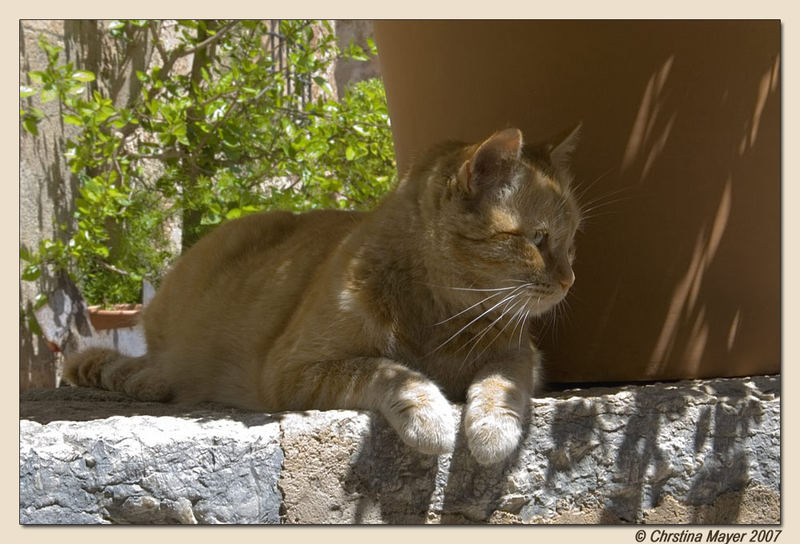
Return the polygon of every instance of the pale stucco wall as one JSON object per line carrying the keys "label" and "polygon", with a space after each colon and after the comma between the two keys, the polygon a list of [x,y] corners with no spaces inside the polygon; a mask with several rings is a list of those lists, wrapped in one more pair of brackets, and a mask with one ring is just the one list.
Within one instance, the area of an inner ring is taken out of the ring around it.
{"label": "pale stucco wall", "polygon": [[[32,249],[37,248],[40,240],[62,236],[56,224],[68,223],[72,213],[72,196],[75,190],[75,181],[70,174],[63,155],[65,138],[71,133],[71,127],[61,124],[57,104],[52,102],[39,106],[38,101],[35,105],[45,111],[46,117],[39,126],[39,136],[33,136],[23,130],[20,123],[19,205],[20,221],[20,246]],[[64,21],[24,20],[20,22],[20,84],[31,83],[26,74],[30,71],[45,69],[48,60],[37,44],[40,35],[44,35],[51,43],[63,46],[62,60],[77,62],[74,35],[75,25],[66,25]],[[20,388],[24,390],[34,386],[53,386],[56,382],[56,359],[41,338],[29,331],[23,321],[20,325]],[[46,291],[54,282],[46,272],[38,282],[20,281],[20,306],[29,308],[36,293]],[[22,98],[20,108],[26,108],[31,100]]]}

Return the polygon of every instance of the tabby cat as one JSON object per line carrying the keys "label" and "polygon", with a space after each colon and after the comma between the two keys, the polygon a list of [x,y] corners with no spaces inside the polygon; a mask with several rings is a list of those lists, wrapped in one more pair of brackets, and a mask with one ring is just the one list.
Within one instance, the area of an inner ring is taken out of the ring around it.
{"label": "tabby cat", "polygon": [[421,159],[374,211],[267,212],[224,223],[180,258],[143,314],[148,353],[134,359],[106,349],[89,349],[68,359],[64,375],[71,383],[121,391],[139,399],[191,403],[212,401],[253,410],[364,409],[380,411],[406,443],[430,455],[453,449],[457,426],[448,400],[465,402],[464,431],[472,456],[483,465],[500,462],[516,449],[521,436],[523,415],[539,378],[540,355],[528,336],[529,321],[560,303],[573,283],[574,238],[581,214],[572,192],[565,162],[575,145],[577,129],[554,144],[527,145],[518,129],[508,128],[475,145],[451,143],[438,146]]}

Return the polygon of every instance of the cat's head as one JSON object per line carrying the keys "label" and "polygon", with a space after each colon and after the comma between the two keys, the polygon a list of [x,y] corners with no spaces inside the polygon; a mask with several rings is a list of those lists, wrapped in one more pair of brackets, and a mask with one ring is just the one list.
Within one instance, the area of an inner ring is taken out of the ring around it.
{"label": "cat's head", "polygon": [[428,235],[437,253],[435,267],[453,297],[474,300],[495,294],[487,303],[497,303],[514,294],[508,303],[524,307],[534,315],[544,312],[562,300],[573,283],[574,238],[580,222],[580,209],[570,189],[571,176],[566,165],[577,141],[580,125],[549,144],[527,145],[520,130],[511,128],[497,132],[481,143],[459,149],[433,168],[439,172],[429,178],[427,215],[429,228]]}

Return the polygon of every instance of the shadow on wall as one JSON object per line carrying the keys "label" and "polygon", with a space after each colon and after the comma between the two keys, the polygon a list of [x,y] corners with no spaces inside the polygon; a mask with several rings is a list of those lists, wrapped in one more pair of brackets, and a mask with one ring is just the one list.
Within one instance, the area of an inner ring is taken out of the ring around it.
{"label": "shadow on wall", "polygon": [[[591,279],[592,300],[583,297],[586,287],[576,282],[574,329],[594,330],[587,353],[573,330],[564,330],[553,349],[562,353],[566,360],[584,359],[599,369],[592,377],[601,380],[604,373],[616,379],[654,379],[743,375],[760,366],[760,373],[779,371],[780,317],[780,180],[779,119],[779,54],[767,62],[761,75],[750,72],[730,76],[730,56],[713,50],[709,52],[681,51],[668,53],[646,82],[616,178],[621,188],[588,187],[587,198],[600,204],[589,204],[586,240],[581,241],[576,276]],[[711,84],[707,73],[695,89],[686,83],[699,67],[721,57],[727,61],[711,71],[720,76]],[[638,361],[642,367],[639,376],[613,367],[611,361],[618,365]],[[586,270],[600,262],[607,263],[599,269]],[[758,296],[751,290],[758,283]],[[562,372],[556,367],[556,380]]]}
{"label": "shadow on wall", "polygon": [[[603,502],[599,523],[611,524],[647,521],[645,512],[660,505],[667,495],[680,499],[683,503],[694,506],[711,505],[724,493],[732,494],[735,504],[729,503],[725,509],[693,510],[691,522],[698,524],[737,523],[744,489],[751,481],[751,466],[759,461],[743,445],[754,424],[760,424],[763,414],[760,403],[743,382],[726,383],[723,389],[709,384],[706,392],[717,398],[717,402],[695,405],[686,399],[693,392],[684,388],[666,389],[666,397],[656,398],[641,387],[631,390],[634,407],[627,420],[620,418],[619,407],[609,400],[602,405],[578,399],[558,404],[549,431],[553,447],[548,458],[544,485],[546,493],[570,495],[580,491],[600,490]],[[690,483],[676,476],[694,473]],[[668,435],[661,429],[668,423],[672,432]],[[586,471],[587,460],[596,470]],[[589,475],[588,481],[582,482],[580,475]],[[568,489],[561,488],[566,481]]]}
{"label": "shadow on wall", "polygon": [[[681,516],[674,522],[704,524],[742,523],[744,490],[765,473],[760,457],[774,459],[779,437],[752,438],[763,423],[764,412],[756,389],[746,382],[735,381],[693,386],[660,386],[656,394],[648,386],[633,388],[599,398],[565,398],[533,408],[537,425],[526,424],[525,446],[504,464],[482,467],[472,459],[460,428],[453,456],[423,456],[404,445],[380,415],[373,415],[368,436],[350,461],[345,485],[349,495],[359,497],[353,522],[409,524],[432,522],[455,524],[484,523],[503,513],[518,516],[515,520],[534,523],[566,514],[569,523],[575,523],[575,512],[582,512],[584,522],[607,524],[652,522],[669,523],[663,516]],[[668,496],[682,504],[685,513],[658,513]]]}
{"label": "shadow on wall", "polygon": [[741,491],[749,482],[749,466],[754,457],[758,455],[758,451],[749,452],[741,446],[741,438],[749,435],[752,424],[759,424],[764,416],[762,407],[758,400],[751,398],[743,384],[735,384],[733,389],[726,392],[731,397],[732,403],[718,403],[711,407],[704,407],[698,421],[695,443],[695,451],[699,454],[704,451],[704,461],[688,494],[689,500],[697,504],[707,504],[717,496],[726,482],[733,482],[733,486],[737,491],[738,507],[719,516],[695,514],[692,522],[698,524],[722,524],[735,522],[740,509],[742,496]]}
{"label": "shadow on wall", "polygon": [[[46,115],[39,128],[39,136],[34,136],[20,129],[20,246],[34,251],[42,238],[64,239],[71,235],[74,207],[74,197],[78,190],[78,179],[70,173],[64,157],[64,142],[74,134],[77,128],[63,125],[56,100],[45,104],[39,104]],[[153,49],[152,45],[142,45],[139,40],[131,40],[124,59],[110,58],[102,40],[111,38],[99,29],[103,22],[94,20],[21,20],[19,28],[20,69],[20,83],[30,84],[28,72],[46,69],[48,59],[38,46],[39,35],[43,35],[50,43],[64,46],[59,62],[69,62],[103,76],[92,82],[91,86],[110,81],[109,94],[119,105],[138,96],[142,83],[132,74],[148,65]],[[60,357],[49,350],[46,343],[22,321],[20,325],[20,391],[36,387],[55,387],[60,379]],[[57,287],[57,279],[44,268],[36,284],[21,282],[20,307],[32,314],[32,300],[36,293],[48,293]],[[34,102],[32,98],[22,100],[26,107]],[[66,231],[60,231],[58,225],[67,225]]]}
{"label": "shadow on wall", "polygon": [[371,414],[368,434],[354,459],[350,462],[344,485],[346,492],[359,496],[352,521],[358,524],[378,520],[393,524],[420,524],[426,521],[428,507],[435,489],[438,469],[437,457],[418,453],[401,442],[394,431],[380,414]]}
{"label": "shadow on wall", "polygon": [[[459,424],[453,455],[437,457],[421,454],[403,443],[381,415],[372,413],[369,432],[359,450],[350,463],[345,481],[346,492],[360,496],[352,523],[363,523],[377,520],[392,524],[421,524],[426,523],[461,524],[484,523],[496,509],[504,507],[503,498],[507,478],[520,457],[519,449],[504,463],[482,467],[472,457],[466,442],[463,427]],[[528,437],[530,424],[525,421],[523,441]]]}
{"label": "shadow on wall", "polygon": [[653,406],[646,406],[641,391],[636,391],[634,416],[630,418],[623,432],[623,440],[616,450],[612,481],[626,492],[622,494],[613,495],[609,503],[605,505],[602,517],[603,523],[610,523],[640,521],[643,510],[657,506],[663,498],[664,486],[672,475],[673,468],[670,463],[671,453],[662,449],[663,445],[658,443],[662,417],[677,419],[687,416],[680,405],[681,399],[677,399],[677,406],[666,404],[664,413],[653,412]]}
{"label": "shadow on wall", "polygon": [[[725,179],[705,180],[708,184],[719,188],[716,211],[709,207],[699,228],[686,271],[674,287],[664,319],[645,372],[648,377],[664,375],[669,365],[681,360],[685,374],[696,376],[705,374],[701,368],[706,348],[710,339],[730,353],[735,344],[742,318],[742,306],[736,303],[716,312],[712,321],[707,314],[709,303],[720,310],[720,303],[706,294],[714,289],[704,285],[705,275],[713,265],[730,222],[734,206],[734,186],[744,194],[753,180],[737,179],[735,184],[731,173]],[[621,171],[639,178],[639,183],[648,183],[651,169],[667,145],[680,107],[674,100],[671,105],[667,94],[670,71],[675,61],[675,56],[671,55],[649,80],[631,134],[622,162]],[[760,78],[756,89],[747,89],[754,104],[752,111],[738,108],[740,130],[725,136],[732,151],[735,146],[736,153],[731,152],[729,172],[738,170],[748,151],[755,145],[767,98],[778,90],[780,57],[776,56],[773,63]],[[737,197],[736,212],[743,215],[748,211],[747,194]],[[727,111],[726,103],[730,97],[730,91],[726,88],[720,98],[720,110]],[[702,154],[693,159],[703,161]],[[736,134],[742,134],[737,144]],[[670,114],[663,111],[666,106]]]}
{"label": "shadow on wall", "polygon": [[[62,123],[54,102],[41,106],[47,115],[43,122],[38,136],[33,136],[20,129],[20,246],[36,250],[41,237],[63,237],[56,226],[60,224],[69,225],[72,214],[72,198],[77,186],[77,180],[70,175],[63,156],[63,141],[68,131]],[[49,349],[46,342],[28,327],[24,319],[20,321],[20,391],[36,387],[55,387],[59,381],[58,356]],[[59,21],[20,21],[20,83],[31,83],[26,72],[45,69],[47,57],[38,49],[37,40],[41,33],[51,42],[71,39]],[[33,297],[36,292],[48,292],[56,286],[56,279],[45,269],[35,286],[21,281],[20,298],[20,308],[24,308],[28,316],[33,314]],[[80,61],[67,55],[68,60]],[[32,98],[23,100],[32,103]]]}

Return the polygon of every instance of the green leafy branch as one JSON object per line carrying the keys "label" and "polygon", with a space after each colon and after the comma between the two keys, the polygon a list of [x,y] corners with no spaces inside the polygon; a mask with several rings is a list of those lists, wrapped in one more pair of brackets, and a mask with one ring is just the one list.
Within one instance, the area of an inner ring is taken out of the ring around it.
{"label": "green leafy branch", "polygon": [[[75,127],[76,135],[66,141],[65,154],[71,172],[79,182],[72,224],[62,226],[63,240],[45,240],[36,248],[22,248],[22,279],[36,281],[47,265],[68,271],[91,302],[127,302],[137,299],[142,277],[156,281],[173,256],[167,243],[167,223],[181,222],[184,249],[219,222],[262,210],[281,208],[297,211],[320,207],[369,208],[396,180],[391,133],[382,84],[376,79],[353,85],[341,100],[336,100],[326,78],[332,63],[343,58],[366,60],[377,52],[371,40],[366,50],[354,45],[339,49],[329,22],[281,21],[276,33],[266,21],[209,21],[175,21],[169,48],[162,38],[164,21],[112,21],[107,27],[117,58],[127,58],[136,39],[152,43],[159,62],[135,74],[142,92],[124,105],[116,104],[94,73],[59,61],[61,49],[40,38],[39,45],[48,57],[46,69],[29,73],[30,84],[20,87],[22,127],[36,137],[45,115],[37,103],[59,101],[61,122]],[[268,40],[281,40],[278,50],[265,47]]]}

